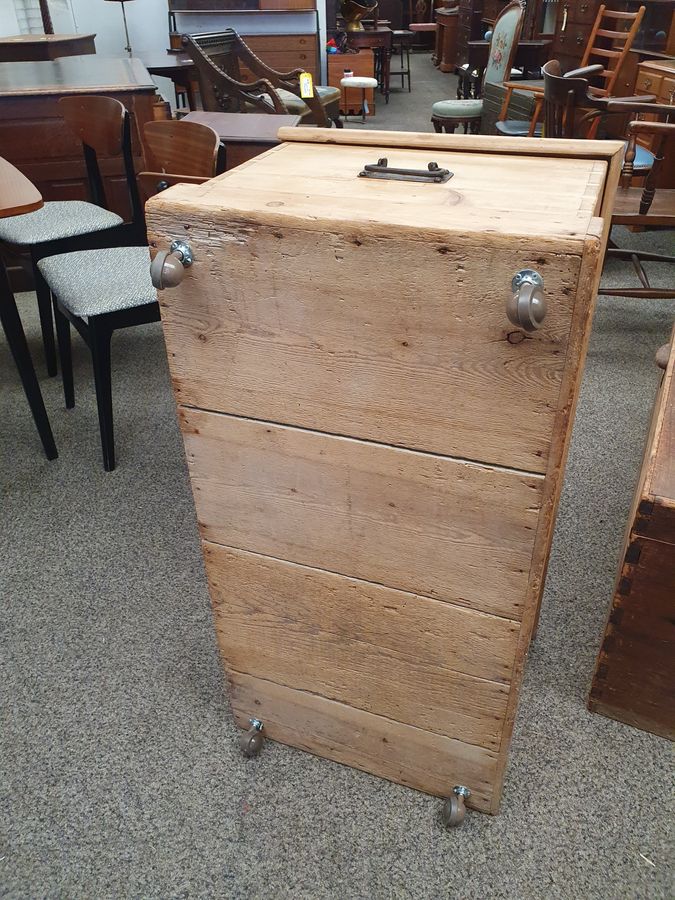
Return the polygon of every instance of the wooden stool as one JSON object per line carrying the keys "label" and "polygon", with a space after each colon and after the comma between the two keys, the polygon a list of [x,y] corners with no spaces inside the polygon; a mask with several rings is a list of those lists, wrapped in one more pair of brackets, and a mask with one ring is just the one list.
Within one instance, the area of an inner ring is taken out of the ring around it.
{"label": "wooden stool", "polygon": [[[348,76],[341,79],[341,86],[344,88],[357,88],[362,90],[362,106],[361,104],[362,123],[366,124],[366,117],[368,113],[368,104],[365,91],[369,88],[377,88],[378,82],[376,78],[364,76]],[[345,113],[345,120],[348,118]]]}

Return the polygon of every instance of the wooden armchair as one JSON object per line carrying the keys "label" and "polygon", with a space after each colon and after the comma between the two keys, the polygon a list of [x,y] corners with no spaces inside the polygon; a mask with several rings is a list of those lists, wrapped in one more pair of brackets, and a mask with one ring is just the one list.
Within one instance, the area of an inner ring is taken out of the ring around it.
{"label": "wooden armchair", "polygon": [[[301,99],[299,77],[303,70],[295,69],[289,72],[278,72],[260,60],[232,28],[219,33],[191,35],[182,35],[182,44],[197,68],[203,107],[206,111],[229,112],[244,112],[251,111],[274,114],[299,114],[307,122],[323,127],[331,127],[331,119],[337,127],[343,127],[339,118],[340,88],[314,85],[314,96]],[[242,67],[253,75],[254,81],[243,81]]]}

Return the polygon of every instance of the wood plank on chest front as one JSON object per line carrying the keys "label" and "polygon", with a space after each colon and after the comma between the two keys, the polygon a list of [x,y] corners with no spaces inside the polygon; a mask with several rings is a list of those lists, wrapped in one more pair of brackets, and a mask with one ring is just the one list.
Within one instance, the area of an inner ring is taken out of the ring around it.
{"label": "wood plank on chest front", "polygon": [[204,542],[204,552],[220,647],[229,669],[314,693],[430,731],[496,750],[499,743],[519,630],[518,623],[361,581]]}
{"label": "wood plank on chest front", "polygon": [[430,455],[181,407],[179,412],[202,537],[207,540],[379,583],[517,620],[522,614],[544,479],[539,476],[513,472]]}

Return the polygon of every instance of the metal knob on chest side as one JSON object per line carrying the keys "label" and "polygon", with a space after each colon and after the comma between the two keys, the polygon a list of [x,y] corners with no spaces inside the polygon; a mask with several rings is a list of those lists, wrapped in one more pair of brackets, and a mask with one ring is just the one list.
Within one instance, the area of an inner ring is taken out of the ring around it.
{"label": "metal knob on chest side", "polygon": [[187,243],[179,240],[175,240],[171,243],[169,251],[159,251],[152,261],[150,269],[152,284],[158,290],[163,290],[169,287],[177,287],[182,281],[186,268],[192,265],[194,259],[191,249]]}
{"label": "metal knob on chest side", "polygon": [[544,283],[542,277],[534,270],[524,269],[517,273],[511,281],[512,296],[507,300],[506,309],[507,316],[512,323],[526,331],[534,331],[540,327],[546,315],[547,306],[543,290]]}

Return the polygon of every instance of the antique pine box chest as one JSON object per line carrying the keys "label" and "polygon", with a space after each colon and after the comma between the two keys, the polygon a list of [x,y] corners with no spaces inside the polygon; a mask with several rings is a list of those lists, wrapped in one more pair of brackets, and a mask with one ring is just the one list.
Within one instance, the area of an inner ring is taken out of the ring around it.
{"label": "antique pine box chest", "polygon": [[526,651],[535,625],[621,155],[621,144],[312,129],[283,129],[280,146],[201,186],[176,185],[149,202],[147,209],[155,280],[166,289],[160,295],[164,333],[196,506],[218,637],[237,723],[250,730],[244,746],[252,753],[266,736],[451,800],[450,819],[461,819],[463,803],[488,812],[497,812]]}

